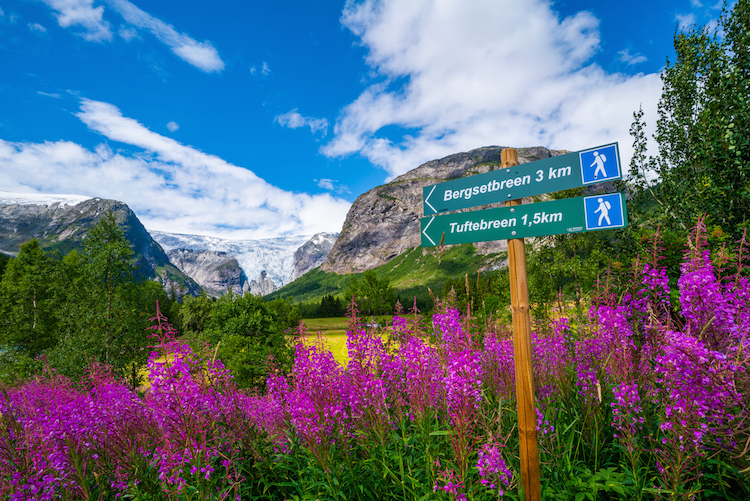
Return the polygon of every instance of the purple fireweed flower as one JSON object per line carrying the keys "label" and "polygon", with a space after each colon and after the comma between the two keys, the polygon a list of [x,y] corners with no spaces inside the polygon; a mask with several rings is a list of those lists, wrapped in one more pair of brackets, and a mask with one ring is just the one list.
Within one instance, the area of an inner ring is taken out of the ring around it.
{"label": "purple fireweed flower", "polygon": [[438,472],[439,479],[434,482],[433,491],[442,491],[450,494],[453,499],[457,501],[462,500],[466,501],[466,496],[464,492],[464,484],[462,480],[458,479],[456,474],[453,469],[447,469]]}
{"label": "purple fireweed flower", "polygon": [[721,284],[711,262],[709,250],[699,252],[693,252],[690,261],[682,265],[682,274],[679,281],[681,312],[687,321],[687,326],[694,335],[703,335],[715,349],[721,349],[742,335],[737,320],[741,319],[741,313],[747,303],[747,279],[736,290],[733,284]]}
{"label": "purple fireweed flower", "polygon": [[[723,429],[722,425],[731,420],[733,409],[743,401],[742,395],[737,392],[734,382],[737,368],[732,365],[723,354],[710,350],[704,342],[684,333],[669,331],[666,336],[667,344],[663,354],[656,357],[655,375],[659,390],[658,395],[664,407],[664,419],[660,427],[669,441],[676,437],[680,441],[691,442],[696,451],[705,445],[703,439],[707,429],[715,427],[718,433]],[[719,438],[715,433],[714,438]]]}
{"label": "purple fireweed flower", "polygon": [[747,343],[750,312],[750,296],[748,279],[741,273],[744,266],[743,247],[745,243],[744,236],[740,243],[739,256],[736,274],[733,281],[721,282],[720,277],[721,270],[713,264],[707,247],[705,223],[701,220],[691,236],[690,245],[686,254],[686,260],[681,267],[681,276],[678,281],[680,296],[681,313],[687,322],[687,328],[690,333],[707,341],[712,349],[722,350],[731,349],[739,344]]}
{"label": "purple fireweed flower", "polygon": [[444,380],[446,391],[446,400],[449,413],[453,414],[458,409],[466,403],[470,403],[475,407],[481,400],[482,374],[481,355],[474,350],[463,350],[459,352],[449,352]]}
{"label": "purple fireweed flower", "polygon": [[637,383],[630,384],[618,384],[613,388],[614,400],[611,404],[613,415],[613,419],[612,426],[618,430],[616,435],[632,454],[636,446],[634,441],[639,434],[643,432],[644,417],[642,414],[642,405]]}
{"label": "purple fireweed flower", "polygon": [[543,435],[546,435],[554,432],[554,425],[551,425],[540,408],[538,407],[536,408],[537,420],[537,431]]}
{"label": "purple fireweed flower", "polygon": [[507,399],[513,399],[515,394],[514,349],[512,339],[508,338],[498,338],[497,334],[489,332],[484,335],[484,348],[482,352],[483,378],[484,386],[498,396]]}
{"label": "purple fireweed flower", "polygon": [[353,397],[345,371],[335,360],[329,351],[321,350],[314,346],[305,346],[301,343],[296,346],[296,356],[292,374],[293,384],[288,396],[288,407],[292,425],[301,438],[312,448],[330,440],[336,434],[346,434],[351,431],[351,417],[358,409],[351,410]]}
{"label": "purple fireweed flower", "polygon": [[400,346],[398,360],[404,381],[404,389],[408,403],[409,413],[412,418],[422,418],[429,412],[433,412],[443,404],[445,397],[445,387],[443,383],[443,367],[437,350],[419,338],[410,337]]}
{"label": "purple fireweed flower", "polygon": [[447,308],[444,313],[437,313],[433,314],[433,324],[443,343],[446,347],[455,351],[471,348],[473,344],[471,337],[470,332],[462,326],[459,311],[454,308]]}
{"label": "purple fireweed flower", "polygon": [[509,486],[513,477],[504,460],[499,449],[504,445],[497,443],[487,443],[482,446],[478,452],[478,458],[476,466],[481,478],[479,483],[493,490],[497,489],[499,497],[504,495],[501,485]]}
{"label": "purple fireweed flower", "polygon": [[554,333],[549,337],[541,338],[532,332],[532,360],[538,399],[543,400],[560,396],[567,390],[567,368],[572,364],[571,355],[566,342],[565,335],[568,331],[567,319],[556,322]]}

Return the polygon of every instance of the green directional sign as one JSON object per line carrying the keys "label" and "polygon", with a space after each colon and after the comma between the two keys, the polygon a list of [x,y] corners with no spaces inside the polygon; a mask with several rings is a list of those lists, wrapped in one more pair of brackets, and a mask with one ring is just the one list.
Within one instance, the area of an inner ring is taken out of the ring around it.
{"label": "green directional sign", "polygon": [[467,212],[425,217],[421,219],[421,243],[424,248],[439,245],[444,234],[445,245],[508,239],[545,236],[549,235],[619,228],[627,226],[627,215],[624,195],[620,192],[610,194],[572,198],[536,203]]}
{"label": "green directional sign", "polygon": [[621,169],[618,142],[601,146],[485,173],[453,180],[423,188],[423,204],[425,216],[498,202],[511,200],[564,190],[607,181],[621,179]]}

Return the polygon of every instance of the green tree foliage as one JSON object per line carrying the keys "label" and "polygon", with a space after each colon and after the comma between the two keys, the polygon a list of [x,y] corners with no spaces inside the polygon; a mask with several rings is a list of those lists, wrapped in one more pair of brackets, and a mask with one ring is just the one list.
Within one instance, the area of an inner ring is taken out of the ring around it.
{"label": "green tree foliage", "polygon": [[390,284],[390,278],[386,276],[379,279],[375,270],[367,270],[359,277],[353,276],[349,282],[345,294],[345,298],[349,300],[353,297],[359,308],[362,313],[368,315],[386,315],[392,313],[396,302],[396,293],[394,288]]}
{"label": "green tree foliage", "polygon": [[15,376],[26,377],[36,365],[34,359],[57,344],[57,337],[59,302],[55,295],[53,285],[50,281],[56,262],[42,251],[38,241],[34,239],[22,245],[17,258],[10,261],[0,283],[0,359],[0,363],[5,369],[2,375],[4,379],[11,379]]}
{"label": "green tree foliage", "polygon": [[78,377],[92,361],[110,364],[117,370],[125,372],[128,367],[145,362],[150,342],[146,329],[149,325],[149,319],[155,315],[156,300],[160,302],[162,309],[169,311],[170,302],[166,294],[158,283],[137,278],[132,260],[134,253],[117,222],[114,214],[110,212],[88,233],[83,254],[72,252],[66,256],[59,270],[58,279],[60,294],[67,298],[62,307],[61,338],[56,348],[50,354],[50,361],[64,373]]}
{"label": "green tree foliage", "polygon": [[528,273],[530,301],[534,306],[536,315],[547,315],[544,309],[551,304],[559,294],[574,301],[577,307],[586,293],[594,287],[598,278],[607,268],[609,260],[605,253],[610,254],[612,250],[591,234],[582,233],[550,236],[536,251],[527,252]]}
{"label": "green tree foliage", "polygon": [[179,307],[179,325],[181,333],[191,338],[201,338],[207,325],[216,300],[207,296],[204,290],[199,296],[184,296]]}
{"label": "green tree foliage", "polygon": [[282,329],[290,330],[292,332],[297,329],[302,318],[298,305],[293,304],[290,299],[276,298],[270,301],[264,301],[266,306],[277,323]]}
{"label": "green tree foliage", "polygon": [[11,258],[8,256],[4,254],[0,253],[0,279],[1,279],[7,266],[7,265]]}
{"label": "green tree foliage", "polygon": [[321,299],[320,308],[320,317],[338,317],[345,316],[346,312],[346,306],[343,300],[330,294],[331,295],[326,295]]}
{"label": "green tree foliage", "polygon": [[484,309],[485,297],[492,292],[491,279],[478,273],[476,277],[469,278],[468,273],[461,277],[452,277],[444,281],[441,296],[446,299],[452,294],[455,298],[455,306],[464,314],[467,310],[467,306],[470,306],[471,311],[475,313]]}
{"label": "green tree foliage", "polygon": [[509,319],[510,290],[508,270],[504,269],[496,273],[485,275],[477,273],[476,277],[470,277],[467,273],[462,277],[451,277],[444,281],[441,293],[441,298],[446,299],[450,298],[458,309],[464,314],[469,307],[473,315],[478,317],[482,320],[490,318],[497,319]]}
{"label": "green tree foliage", "polygon": [[326,294],[318,301],[301,302],[294,304],[301,318],[315,318],[342,317],[346,315],[346,304],[341,297],[337,297],[332,294]]}
{"label": "green tree foliage", "polygon": [[122,374],[130,374],[135,366],[146,361],[150,342],[146,329],[155,313],[156,300],[168,311],[170,301],[158,282],[136,278],[132,259],[133,253],[113,214],[109,213],[87,234],[84,252],[73,251],[64,257],[43,252],[36,240],[23,244],[16,259],[11,260],[0,284],[0,378],[7,381],[27,377],[42,364],[39,357],[44,356],[50,365],[64,374],[76,378],[83,374],[91,362],[108,363]]}
{"label": "green tree foliage", "polygon": [[[263,385],[271,363],[284,370],[290,368],[293,354],[290,339],[294,327],[299,321],[299,314],[295,315],[290,303],[280,300],[275,304],[265,303],[259,297],[249,294],[242,296],[230,292],[214,302],[205,324],[203,339],[231,371],[239,387],[258,387]],[[191,303],[204,304],[205,302],[190,300]]]}
{"label": "green tree foliage", "polygon": [[652,207],[654,217],[674,227],[689,228],[701,214],[708,214],[710,223],[737,237],[747,225],[750,217],[750,0],[738,0],[730,10],[725,7],[717,27],[694,27],[688,31],[676,33],[674,39],[676,61],[667,64],[661,75],[663,86],[654,138],[658,145],[658,155],[647,157],[643,112],[636,112],[631,134],[635,137],[635,153],[632,161],[630,182],[636,196],[647,197],[655,201]]}

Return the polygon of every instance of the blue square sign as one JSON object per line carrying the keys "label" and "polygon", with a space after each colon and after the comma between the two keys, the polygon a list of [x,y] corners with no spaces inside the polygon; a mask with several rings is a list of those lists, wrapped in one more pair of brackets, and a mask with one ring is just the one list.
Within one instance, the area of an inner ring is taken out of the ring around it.
{"label": "blue square sign", "polygon": [[620,165],[617,144],[612,144],[588,150],[579,152],[579,156],[582,172],[582,183],[586,185],[620,178]]}
{"label": "blue square sign", "polygon": [[584,199],[586,230],[607,229],[625,227],[624,203],[620,193],[609,194],[586,197]]}

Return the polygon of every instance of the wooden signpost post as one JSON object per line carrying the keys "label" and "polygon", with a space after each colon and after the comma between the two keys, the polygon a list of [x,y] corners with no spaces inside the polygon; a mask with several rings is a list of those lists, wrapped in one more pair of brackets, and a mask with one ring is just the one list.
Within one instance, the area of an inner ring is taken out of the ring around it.
{"label": "wooden signpost post", "polygon": [[[524,238],[508,239],[508,262],[510,278],[512,319],[516,384],[517,408],[519,435],[520,473],[526,501],[541,501],[541,496],[537,430],[535,392],[531,359],[532,353],[531,348],[529,300]],[[506,148],[501,152],[502,168],[518,165],[517,151],[511,148]],[[506,205],[510,207],[521,205],[521,199],[508,201]]]}
{"label": "wooden signpost post", "polygon": [[[618,145],[614,143],[595,148],[529,163],[519,166],[516,149],[506,148],[501,153],[501,169],[425,187],[423,193],[424,216],[421,221],[421,241],[423,247],[437,246],[437,242],[452,244],[507,239],[510,282],[519,437],[521,482],[525,501],[541,501],[535,390],[533,377],[529,299],[524,237],[540,236],[619,228],[627,226],[627,215],[624,195],[616,193],[522,205],[521,198],[621,178]],[[505,200],[506,207],[469,212],[440,215],[436,214]]]}

